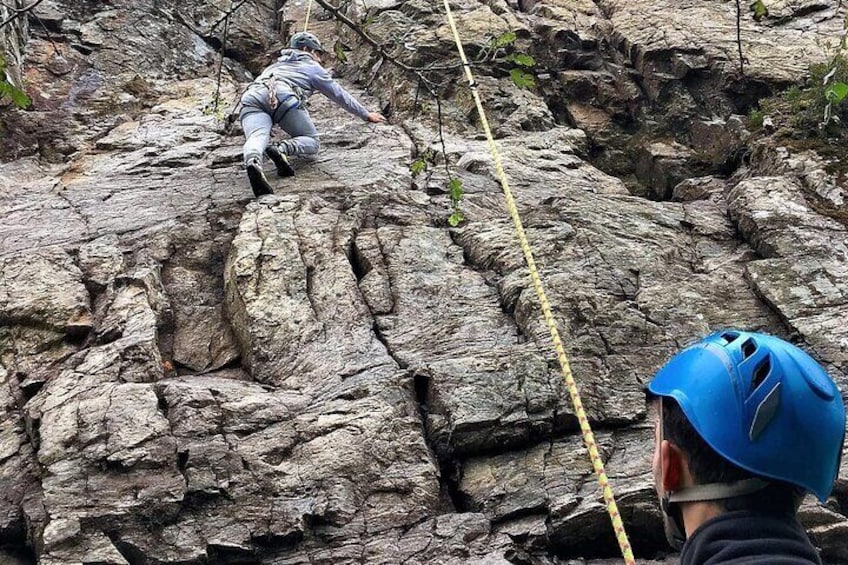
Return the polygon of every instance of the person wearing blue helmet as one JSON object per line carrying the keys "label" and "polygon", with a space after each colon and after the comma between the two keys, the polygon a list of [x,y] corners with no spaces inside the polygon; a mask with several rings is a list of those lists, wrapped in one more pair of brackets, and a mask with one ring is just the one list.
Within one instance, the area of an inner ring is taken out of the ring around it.
{"label": "person wearing blue helmet", "polygon": [[682,549],[680,565],[757,564],[821,564],[820,558],[795,516],[806,493],[812,493],[823,503],[830,494],[839,469],[846,428],[845,407],[840,392],[825,370],[804,351],[778,337],[740,331],[725,331],[712,334],[675,355],[657,373],[646,388],[652,412],[656,417],[653,473],[664,517],[666,536],[673,547]]}
{"label": "person wearing blue helmet", "polygon": [[[288,161],[288,156],[319,153],[318,133],[305,106],[307,99],[316,91],[322,93],[344,109],[366,121],[376,123],[384,122],[385,118],[377,112],[371,112],[339,85],[322,65],[325,50],[317,37],[309,32],[299,32],[290,39],[290,48],[282,50],[279,58],[259,75],[242,95],[239,116],[246,139],[243,149],[244,163],[253,192],[257,196],[274,193],[262,169],[262,155],[267,154],[275,164],[279,176],[286,177],[295,175]],[[277,124],[291,137],[277,146],[269,144],[273,124]]]}

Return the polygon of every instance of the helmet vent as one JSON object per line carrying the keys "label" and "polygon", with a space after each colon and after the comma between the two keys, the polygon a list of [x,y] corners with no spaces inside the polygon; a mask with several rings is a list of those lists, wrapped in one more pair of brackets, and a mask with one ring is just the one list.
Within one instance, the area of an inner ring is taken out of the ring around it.
{"label": "helmet vent", "polygon": [[780,404],[780,399],[781,383],[777,383],[760,403],[757,408],[749,430],[749,438],[754,442],[766,428],[776,415]]}
{"label": "helmet vent", "polygon": [[757,366],[754,371],[750,387],[749,394],[754,392],[759,385],[767,378],[771,370],[770,361],[770,356],[766,355],[763,359]]}
{"label": "helmet vent", "polygon": [[750,357],[756,352],[757,346],[753,339],[749,339],[742,343],[741,349],[743,354],[743,359],[746,359]]}
{"label": "helmet vent", "polygon": [[725,340],[726,344],[729,344],[736,340],[739,336],[739,334],[734,332],[726,332],[721,335],[721,337]]}

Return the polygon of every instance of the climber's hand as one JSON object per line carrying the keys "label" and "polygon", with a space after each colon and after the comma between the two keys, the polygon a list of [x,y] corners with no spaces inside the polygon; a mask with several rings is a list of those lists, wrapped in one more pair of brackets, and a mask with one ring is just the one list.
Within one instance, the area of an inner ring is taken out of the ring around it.
{"label": "climber's hand", "polygon": [[373,112],[368,114],[367,118],[366,118],[368,122],[373,123],[382,123],[386,122],[386,118],[378,112]]}

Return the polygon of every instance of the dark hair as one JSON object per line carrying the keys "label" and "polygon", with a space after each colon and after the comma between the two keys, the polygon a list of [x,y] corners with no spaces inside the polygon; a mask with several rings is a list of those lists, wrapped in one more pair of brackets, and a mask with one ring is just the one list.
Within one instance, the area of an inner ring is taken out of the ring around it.
{"label": "dark hair", "polygon": [[662,397],[662,422],[663,438],[676,445],[684,453],[692,477],[697,484],[729,483],[757,477],[768,481],[770,485],[764,489],[752,494],[718,501],[727,511],[738,510],[750,510],[774,514],[795,514],[805,494],[805,490],[795,485],[758,476],[734,464],[723,457],[707,444],[691,424],[678,404],[672,397]]}

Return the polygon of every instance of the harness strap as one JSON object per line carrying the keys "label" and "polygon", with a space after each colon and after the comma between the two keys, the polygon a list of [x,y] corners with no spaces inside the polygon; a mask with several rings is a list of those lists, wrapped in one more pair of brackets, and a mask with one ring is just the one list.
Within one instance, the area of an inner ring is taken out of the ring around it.
{"label": "harness strap", "polygon": [[277,109],[279,102],[277,96],[277,90],[276,81],[272,75],[270,78],[266,80],[264,85],[268,91],[268,96],[267,101],[273,112]]}
{"label": "harness strap", "polygon": [[288,112],[301,106],[301,100],[294,94],[289,94],[280,104],[279,100],[272,117],[273,122],[279,124]]}

